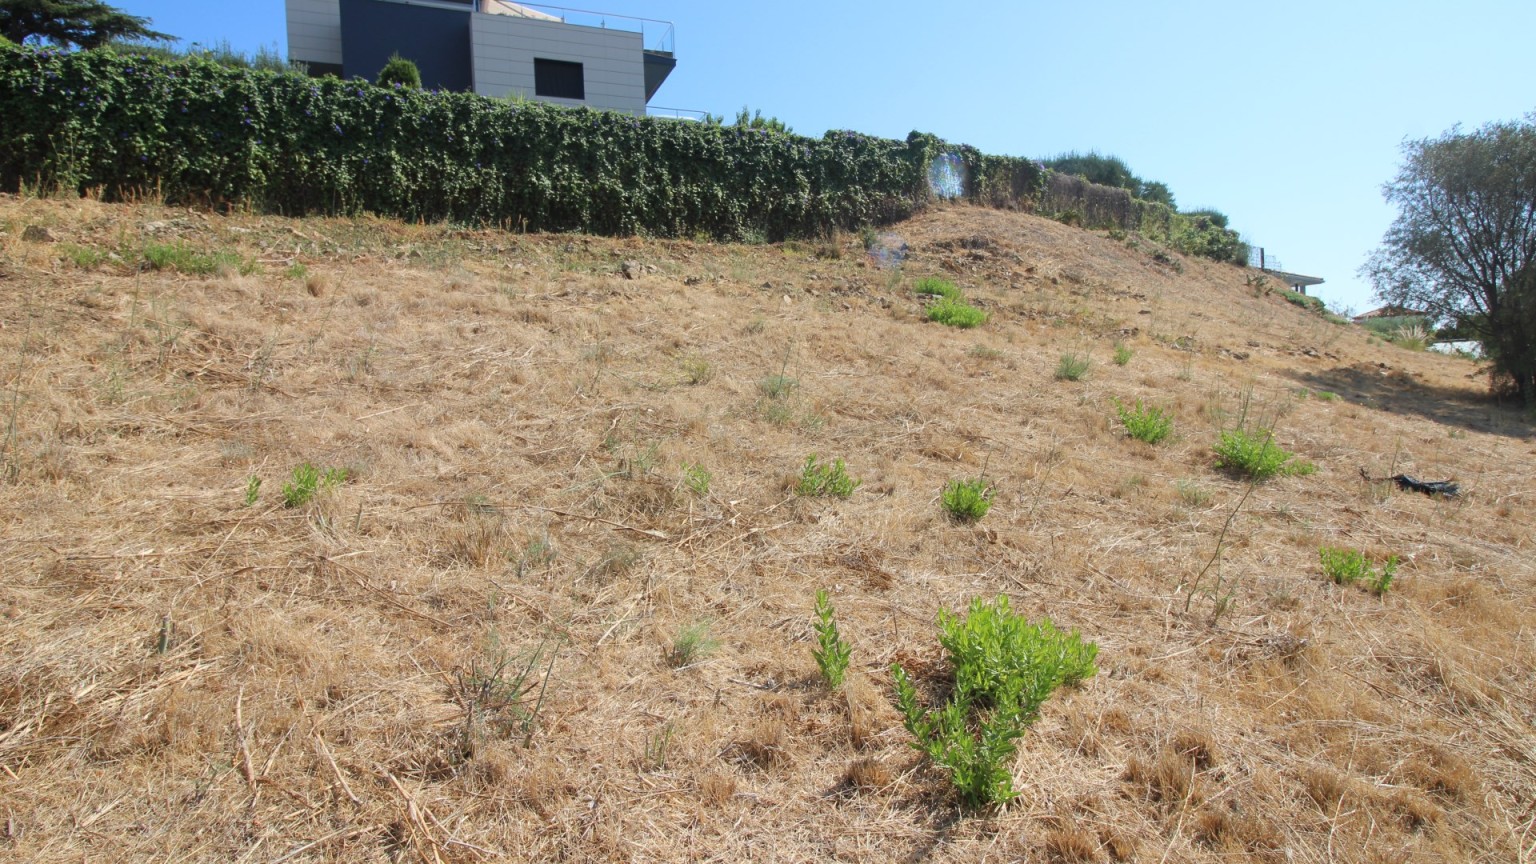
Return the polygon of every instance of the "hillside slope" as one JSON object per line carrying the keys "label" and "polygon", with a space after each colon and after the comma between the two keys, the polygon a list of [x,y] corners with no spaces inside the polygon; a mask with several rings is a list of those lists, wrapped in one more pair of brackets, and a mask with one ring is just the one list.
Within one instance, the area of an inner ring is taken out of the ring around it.
{"label": "hillside slope", "polygon": [[[1372,342],[1245,283],[1246,271],[1160,253],[1023,214],[943,207],[891,229],[878,262],[855,239],[763,246],[517,234],[369,220],[298,220],[0,197],[0,367],[5,427],[0,505],[0,851],[19,861],[736,861],[1515,861],[1536,851],[1532,426],[1488,402],[1469,362]],[[960,814],[945,779],[913,751],[891,698],[889,665],[899,661],[930,685],[946,672],[934,615],[996,594],[1099,643],[1099,675],[1050,699],[1012,767],[1022,797],[998,815]],[[1218,431],[1258,423],[1318,471],[1249,486],[1213,469]],[[811,662],[813,594],[828,588],[854,655],[847,694],[830,695]],[[1324,544],[1404,561],[1385,597],[1328,580],[1318,564]],[[926,322],[913,278],[950,277],[992,318],[969,332]],[[863,485],[848,499],[797,497],[793,483],[809,455],[843,460]],[[996,505],[973,527],[946,520],[937,499],[949,479],[986,476]],[[1154,447],[1125,438],[1112,400],[1168,407],[1176,437]],[[1362,481],[1359,471],[1461,481],[1461,500],[1437,500]],[[301,464],[347,472],[308,502],[284,505]],[[1092,356],[1082,381],[1053,377],[1064,352]],[[695,653],[675,644],[688,629],[708,628]],[[1109,362],[1117,340],[1134,352],[1125,366]]]}

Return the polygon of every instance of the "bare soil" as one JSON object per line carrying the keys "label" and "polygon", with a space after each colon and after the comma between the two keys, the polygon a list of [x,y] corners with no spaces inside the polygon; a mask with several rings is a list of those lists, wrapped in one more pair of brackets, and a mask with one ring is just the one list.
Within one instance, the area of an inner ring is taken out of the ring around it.
{"label": "bare soil", "polygon": [[[892,228],[871,257],[856,236],[765,246],[503,233],[365,219],[302,220],[10,197],[0,199],[0,858],[13,861],[1224,861],[1305,862],[1529,861],[1536,852],[1536,573],[1532,422],[1491,402],[1474,363],[1383,343],[1294,307],[1243,271],[1015,213],[944,207]],[[962,812],[942,772],[922,761],[893,706],[888,667],[898,661],[932,687],[946,674],[934,616],[996,594],[1100,644],[1098,676],[1049,700],[1012,766],[1021,797],[1002,812]],[[1249,485],[1214,469],[1217,433],[1238,423],[1265,427],[1317,472]],[[830,693],[811,660],[813,594],[828,588],[854,655],[847,688]],[[1385,596],[1325,578],[1317,550],[1327,544],[1404,562]],[[913,279],[949,277],[991,316],[975,331],[926,322]],[[809,455],[842,460],[863,485],[848,499],[797,497],[793,482]],[[983,476],[995,485],[995,507],[975,526],[947,520],[938,493],[949,479]],[[1112,400],[1167,407],[1176,436],[1154,448],[1125,437]],[[1460,481],[1462,498],[1442,501],[1362,480],[1360,471]],[[290,507],[282,490],[305,462],[347,478]],[[153,270],[144,251],[176,245],[223,261]],[[1083,381],[1055,380],[1063,353],[1092,357]],[[675,643],[688,627],[706,633],[692,654]]]}

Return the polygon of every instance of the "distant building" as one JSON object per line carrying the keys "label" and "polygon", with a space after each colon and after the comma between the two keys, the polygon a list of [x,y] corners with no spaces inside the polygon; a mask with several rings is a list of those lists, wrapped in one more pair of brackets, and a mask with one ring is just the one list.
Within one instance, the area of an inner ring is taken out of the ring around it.
{"label": "distant building", "polygon": [[373,79],[395,53],[414,62],[421,72],[423,87],[473,92],[492,97],[515,96],[561,104],[644,114],[648,103],[675,66],[673,26],[668,22],[496,0],[285,0],[289,58],[307,64],[311,74]]}
{"label": "distant building", "polygon": [[1388,305],[1354,316],[1352,322],[1359,323],[1372,319],[1387,318],[1414,317],[1427,318],[1429,313],[1400,306]]}

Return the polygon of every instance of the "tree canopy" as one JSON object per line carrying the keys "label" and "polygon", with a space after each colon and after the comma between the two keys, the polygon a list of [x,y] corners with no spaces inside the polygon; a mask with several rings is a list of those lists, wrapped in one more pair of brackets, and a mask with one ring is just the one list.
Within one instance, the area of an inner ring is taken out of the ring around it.
{"label": "tree canopy", "polygon": [[1481,340],[1498,373],[1517,391],[1526,405],[1536,405],[1536,116],[1534,112],[1521,121],[1490,123],[1471,133],[1454,128],[1437,138],[1408,141],[1403,146],[1405,161],[1395,179],[1384,186],[1384,197],[1400,211],[1380,246],[1361,271],[1374,283],[1378,298],[1399,306],[1422,309]]}
{"label": "tree canopy", "polygon": [[1107,186],[1127,189],[1137,198],[1162,204],[1175,209],[1174,197],[1168,186],[1162,182],[1144,180],[1136,176],[1121,158],[1114,156],[1107,156],[1091,151],[1085,154],[1072,151],[1042,161],[1046,167],[1063,174],[1080,176],[1092,183]]}
{"label": "tree canopy", "polygon": [[149,19],[128,14],[99,0],[0,0],[0,35],[14,43],[20,44],[30,39],[86,49],[96,48],[116,40],[168,41],[175,38],[149,29]]}

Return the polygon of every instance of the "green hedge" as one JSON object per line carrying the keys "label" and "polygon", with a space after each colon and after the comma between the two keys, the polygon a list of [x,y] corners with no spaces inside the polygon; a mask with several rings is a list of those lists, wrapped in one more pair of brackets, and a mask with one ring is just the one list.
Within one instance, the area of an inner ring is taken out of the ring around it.
{"label": "green hedge", "polygon": [[[0,187],[93,191],[109,199],[149,195],[171,202],[244,207],[295,215],[372,212],[404,219],[498,225],[524,230],[732,238],[805,236],[904,219],[946,191],[929,182],[936,160],[956,178],[963,197],[990,206],[1036,210],[1046,196],[1048,172],[1034,160],[988,155],[915,132],[903,142],[836,130],[818,139],[771,131],[494,99],[472,94],[419,90],[221,65],[205,58],[0,46]],[[1121,229],[1144,229],[1151,205],[1138,201],[1117,211]]]}

